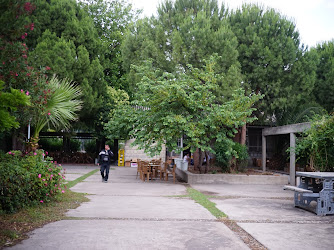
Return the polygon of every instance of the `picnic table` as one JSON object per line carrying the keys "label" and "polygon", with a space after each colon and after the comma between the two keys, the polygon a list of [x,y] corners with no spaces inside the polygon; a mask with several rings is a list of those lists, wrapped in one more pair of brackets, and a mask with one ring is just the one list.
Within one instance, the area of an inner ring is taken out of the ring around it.
{"label": "picnic table", "polygon": [[294,195],[294,199],[295,207],[299,207],[323,216],[330,214],[334,214],[334,172],[296,172],[296,176],[300,179],[298,187],[292,186],[285,186],[284,189],[291,190],[295,191]]}

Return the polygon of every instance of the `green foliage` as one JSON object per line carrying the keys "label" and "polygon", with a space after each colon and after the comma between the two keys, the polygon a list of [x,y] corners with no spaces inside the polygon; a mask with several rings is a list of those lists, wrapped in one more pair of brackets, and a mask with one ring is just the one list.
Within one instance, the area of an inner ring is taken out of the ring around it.
{"label": "green foliage", "polygon": [[311,168],[317,171],[334,171],[334,114],[329,115],[316,116],[311,123],[311,128],[303,133],[305,134],[301,139],[297,140],[297,144],[295,149],[298,157],[306,157]]}
{"label": "green foliage", "polygon": [[286,113],[282,119],[281,118],[281,123],[286,124],[293,124],[306,122],[310,122],[313,118],[313,117],[318,115],[319,116],[327,114],[326,110],[319,104],[317,102],[313,101],[303,105],[293,108],[295,109],[290,109],[290,111]]}
{"label": "green foliage", "polygon": [[329,112],[333,112],[334,110],[334,51],[334,40],[326,42],[317,45],[317,47],[313,49],[318,55],[320,59],[320,62],[317,69],[316,80],[314,91],[314,94],[318,103]]}
{"label": "green foliage", "polygon": [[27,65],[28,49],[25,43],[27,37],[34,28],[34,24],[29,21],[29,17],[36,7],[30,3],[23,0],[18,0],[14,1],[8,0],[1,0],[0,5],[1,12],[0,19],[1,24],[0,29],[0,79],[6,83],[5,89],[7,92],[10,88],[27,90],[27,86],[26,82],[29,77],[30,71],[29,65]]}
{"label": "green foliage", "polygon": [[230,162],[232,158],[236,153],[233,149],[233,145],[236,143],[232,141],[234,140],[228,139],[230,140],[225,140],[220,142],[216,142],[214,147],[216,159],[216,162],[217,166],[221,167],[223,172],[229,172],[230,168]]}
{"label": "green foliage", "polygon": [[[106,94],[103,99],[105,104],[100,110],[100,115],[99,120],[101,125],[103,126],[109,122],[109,121],[114,119],[115,117],[121,115],[122,117],[122,113],[120,114],[116,114],[116,110],[120,107],[124,107],[125,105],[129,104],[129,97],[127,93],[123,90],[114,88],[108,86],[106,89]],[[110,140],[122,138],[128,134],[124,135],[124,133],[120,132],[110,134],[106,131],[102,130],[104,132],[100,133],[106,137],[109,137]]]}
{"label": "green foliage", "polygon": [[81,5],[87,12],[93,20],[101,43],[99,48],[102,52],[101,57],[101,64],[104,69],[104,78],[108,85],[118,89],[128,90],[127,84],[123,76],[124,75],[124,71],[122,67],[122,61],[120,49],[128,26],[136,19],[139,12],[132,10],[132,5],[123,0],[115,0],[111,1],[99,0],[81,0]]}
{"label": "green foliage", "polygon": [[31,50],[30,63],[37,68],[48,65],[50,74],[56,73],[60,78],[67,78],[80,86],[83,94],[81,98],[83,102],[77,127],[81,130],[84,126],[89,129],[95,128],[98,136],[103,135],[102,126],[108,118],[104,113],[109,100],[106,90],[108,86],[112,86],[116,89],[127,89],[124,79],[121,64],[120,46],[127,26],[137,14],[131,10],[131,5],[122,0],[109,1],[95,0],[85,0],[81,1],[69,0],[46,1],[42,0],[32,0],[37,9],[29,19],[35,24],[35,28],[27,40],[27,44]]}
{"label": "green foliage", "polygon": [[137,85],[138,90],[135,95],[135,100],[129,105],[119,107],[124,113],[119,116],[115,116],[115,119],[109,122],[105,129],[112,135],[115,131],[113,127],[130,131],[130,135],[136,139],[134,143],[148,152],[154,155],[160,152],[164,143],[170,149],[177,149],[176,142],[183,135],[187,138],[184,143],[188,146],[181,150],[201,148],[200,149],[204,151],[212,151],[211,144],[213,140],[221,141],[233,136],[237,128],[254,119],[248,117],[253,111],[252,105],[262,97],[254,94],[246,96],[242,89],[236,89],[231,99],[229,99],[222,103],[221,98],[216,91],[219,87],[219,82],[222,82],[221,75],[216,73],[215,68],[217,58],[213,55],[206,63],[205,67],[198,69],[188,65],[188,73],[181,72],[174,74],[163,72],[161,69],[155,68],[148,62],[140,67],[134,67],[142,80]]}
{"label": "green foliage", "polygon": [[132,85],[130,96],[137,91],[135,83],[139,82],[142,79],[136,74],[136,70],[130,65],[140,65],[147,60],[151,60],[154,67],[161,69],[164,72],[174,73],[187,71],[188,63],[197,68],[203,67],[208,59],[214,54],[218,54],[218,61],[216,67],[216,72],[223,75],[224,82],[220,81],[220,88],[215,91],[219,91],[221,96],[231,96],[232,93],[228,87],[240,87],[242,78],[240,72],[240,66],[237,60],[238,55],[237,48],[238,43],[236,38],[225,19],[226,14],[224,7],[219,8],[216,0],[201,0],[197,1],[181,0],[176,0],[175,2],[167,1],[163,2],[158,8],[158,16],[139,20],[135,25],[131,26],[123,42],[122,47],[123,66],[128,74],[128,80]]}
{"label": "green foliage", "polygon": [[244,171],[248,164],[249,155],[248,154],[248,150],[246,145],[238,144],[240,143],[235,143],[233,147],[233,151],[234,149],[236,153],[236,160],[235,165],[236,163],[236,169],[239,171]]}
{"label": "green foliage", "polygon": [[10,92],[3,92],[4,84],[1,80],[0,82],[0,132],[3,132],[12,128],[17,128],[19,127],[19,123],[13,115],[13,112],[17,110],[17,107],[30,105],[29,98],[26,94],[20,91],[14,89],[10,89]]}
{"label": "green foliage", "polygon": [[[59,151],[63,151],[63,139],[61,138],[43,138],[39,140],[39,147],[46,151],[50,152]],[[78,152],[80,149],[81,143],[79,140],[71,138],[69,144],[69,151],[74,152]]]}
{"label": "green foliage", "polygon": [[96,140],[88,140],[90,141],[86,141],[84,145],[85,150],[88,154],[89,153],[95,154],[97,150],[96,147]]}
{"label": "green foliage", "polygon": [[258,111],[256,114],[262,123],[269,121],[278,124],[283,124],[286,120],[285,115],[300,106],[313,101],[312,92],[314,87],[316,74],[315,75],[318,59],[316,53],[306,51],[300,43],[299,34],[294,23],[273,9],[264,10],[263,8],[256,5],[243,5],[242,8],[235,11],[229,14],[229,22],[232,30],[237,37],[239,43],[238,48],[239,55],[238,60],[240,63],[246,89],[259,93],[264,94],[263,100],[258,103]]}
{"label": "green foliage", "polygon": [[53,163],[51,158],[46,157],[45,162],[43,159],[44,152],[40,150],[34,153],[24,154],[19,151],[12,151],[5,154],[0,154],[0,190],[1,194],[0,199],[0,210],[10,213],[14,212],[21,208],[35,204],[48,202],[56,198],[65,191],[66,187],[64,184],[64,175],[61,173],[62,167]]}
{"label": "green foliage", "polygon": [[32,119],[32,123],[34,127],[34,132],[33,137],[38,138],[40,131],[47,125],[51,126],[56,129],[65,128],[70,128],[70,121],[77,119],[77,114],[75,113],[81,109],[81,101],[76,99],[81,96],[81,89],[66,79],[60,80],[54,76],[48,82],[48,79],[42,77],[38,79],[32,93],[32,98],[37,101],[33,103],[33,109],[30,113]]}
{"label": "green foliage", "polygon": [[40,147],[44,149],[43,150],[50,152],[58,151],[62,151],[63,145],[63,139],[59,138],[41,138],[39,142]]}
{"label": "green foliage", "polygon": [[56,74],[62,79],[66,78],[74,82],[79,85],[83,93],[82,97],[83,105],[80,115],[83,121],[88,118],[95,119],[99,109],[102,105],[102,100],[99,98],[103,93],[106,83],[103,76],[103,68],[101,64],[100,59],[103,55],[95,26],[93,21],[86,11],[81,8],[75,0],[62,0],[54,1],[34,0],[33,2],[36,7],[35,12],[28,18],[35,24],[35,28],[27,38],[26,42],[31,51],[29,58],[30,64],[35,68],[47,66],[51,75]]}
{"label": "green foliage", "polygon": [[[220,167],[221,167],[223,172],[230,172],[233,163],[234,164],[235,164],[236,169],[240,171],[244,170],[245,167],[247,167],[249,155],[248,156],[247,146],[233,141],[233,140],[230,139],[219,142],[216,142],[215,146],[214,147],[216,159],[216,164]],[[231,159],[235,159],[234,163]]]}
{"label": "green foliage", "polygon": [[71,137],[69,145],[69,150],[72,152],[78,152],[80,150],[81,142],[77,139],[72,139]]}

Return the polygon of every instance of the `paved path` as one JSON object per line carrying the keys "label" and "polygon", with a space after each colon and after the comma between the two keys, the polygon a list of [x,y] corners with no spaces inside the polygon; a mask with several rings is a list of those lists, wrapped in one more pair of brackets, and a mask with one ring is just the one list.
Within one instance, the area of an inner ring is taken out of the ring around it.
{"label": "paved path", "polygon": [[[250,249],[247,245],[232,231],[222,222],[217,220],[204,208],[186,196],[186,185],[182,183],[173,184],[171,179],[167,182],[158,180],[147,182],[136,179],[136,168],[116,167],[111,173],[111,183],[102,183],[98,172],[77,185],[71,189],[76,192],[88,193],[90,201],[67,213],[68,219],[48,224],[43,227],[32,232],[30,238],[15,246],[10,249]],[[306,211],[293,207],[292,192],[284,191],[280,185],[242,185],[220,184],[218,185],[195,185],[191,187],[212,196],[211,200],[236,223],[264,246],[270,249],[333,249],[334,216],[320,217]],[[73,180],[97,167],[87,166],[65,166],[68,180]]]}

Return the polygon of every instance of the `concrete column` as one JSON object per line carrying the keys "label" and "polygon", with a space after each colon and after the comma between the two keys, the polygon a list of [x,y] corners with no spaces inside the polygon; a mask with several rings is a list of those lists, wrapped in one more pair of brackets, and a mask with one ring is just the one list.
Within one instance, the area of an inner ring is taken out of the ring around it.
{"label": "concrete column", "polygon": [[262,135],[262,170],[265,171],[266,171],[266,137]]}
{"label": "concrete column", "polygon": [[292,185],[296,185],[296,181],[295,164],[296,159],[295,155],[296,137],[294,133],[290,133],[290,184]]}

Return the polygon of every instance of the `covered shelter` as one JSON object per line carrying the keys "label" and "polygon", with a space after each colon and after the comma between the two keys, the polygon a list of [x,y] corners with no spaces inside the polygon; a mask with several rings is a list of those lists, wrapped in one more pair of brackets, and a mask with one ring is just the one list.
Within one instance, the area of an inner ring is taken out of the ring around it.
{"label": "covered shelter", "polygon": [[[263,171],[266,171],[266,155],[267,151],[266,138],[267,136],[278,135],[289,134],[290,136],[290,148],[295,148],[296,144],[296,133],[301,133],[310,128],[311,124],[308,122],[304,123],[301,123],[282,126],[277,127],[265,128],[262,131],[262,165]],[[296,185],[296,160],[295,151],[291,149],[290,154],[290,184],[292,185]]]}

